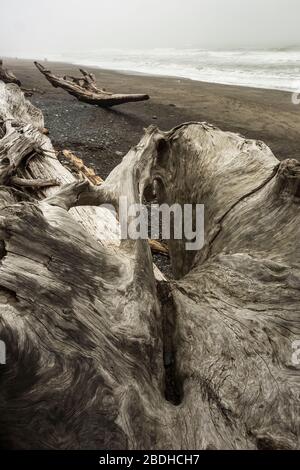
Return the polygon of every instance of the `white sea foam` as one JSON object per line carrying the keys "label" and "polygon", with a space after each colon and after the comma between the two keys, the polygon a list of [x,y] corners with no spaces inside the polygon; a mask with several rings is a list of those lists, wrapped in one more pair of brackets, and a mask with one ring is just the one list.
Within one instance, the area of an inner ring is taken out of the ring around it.
{"label": "white sea foam", "polygon": [[195,49],[181,49],[126,50],[114,49],[106,49],[89,51],[88,55],[84,53],[61,54],[60,56],[49,56],[48,59],[76,63],[88,66],[97,66],[106,69],[144,73],[154,75],[163,75],[187,78],[207,82],[292,91],[298,91],[300,87],[300,49],[293,48],[282,50],[262,50],[210,51]]}

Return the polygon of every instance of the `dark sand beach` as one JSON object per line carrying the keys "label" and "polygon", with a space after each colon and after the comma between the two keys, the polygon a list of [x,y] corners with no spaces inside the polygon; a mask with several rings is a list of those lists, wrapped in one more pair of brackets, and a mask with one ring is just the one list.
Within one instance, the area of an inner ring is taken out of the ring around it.
{"label": "dark sand beach", "polygon": [[[163,130],[168,130],[182,122],[191,121],[206,121],[226,130],[240,133],[248,138],[262,140],[268,145],[279,159],[300,157],[300,105],[292,104],[291,93],[286,92],[213,84],[171,77],[163,77],[128,74],[88,67],[96,76],[98,84],[110,91],[129,93],[148,93],[152,99],[144,102],[125,104],[108,110],[82,103],[62,90],[54,88],[35,67],[32,61],[5,59],[5,65],[13,71],[27,88],[35,88],[39,90],[29,100],[43,111],[45,118],[45,125],[49,130],[54,147],[59,150],[67,148],[73,151],[84,160],[86,164],[94,168],[99,175],[105,178],[129,149],[139,141],[145,127],[154,124]],[[77,75],[77,66],[68,64],[47,62],[47,66],[55,73],[62,75],[66,74]]]}
{"label": "dark sand beach", "polygon": [[[52,142],[56,150],[68,149],[84,160],[85,164],[94,169],[97,174],[105,178],[120,161],[130,148],[138,143],[145,128],[152,124],[156,125],[162,130],[168,130],[179,124],[189,121],[205,121],[215,125],[224,130],[239,133],[250,139],[262,140],[270,146],[277,158],[300,158],[300,105],[292,104],[292,94],[287,92],[213,84],[172,77],[163,77],[124,73],[93,68],[86,68],[95,74],[99,86],[111,91],[123,93],[147,93],[152,97],[149,101],[125,104],[108,110],[80,102],[61,89],[54,88],[34,66],[33,61],[6,59],[4,64],[14,72],[21,81],[24,87],[38,89],[30,99],[32,103],[42,110],[45,118],[45,126],[49,129]],[[46,66],[59,75],[79,75],[78,67],[70,64],[46,62]],[[166,275],[172,276],[169,259],[161,255],[154,255],[154,261]]]}
{"label": "dark sand beach", "polygon": [[[124,73],[93,68],[87,68],[96,75],[98,85],[110,91],[129,93],[148,93],[152,99],[148,101],[121,105],[111,109],[104,109],[80,102],[61,89],[54,88],[36,68],[32,61],[5,59],[5,65],[12,70],[21,81],[24,87],[38,89],[30,99],[32,103],[42,110],[45,118],[45,126],[49,129],[52,142],[56,150],[68,149],[84,160],[85,164],[94,169],[97,174],[105,178],[120,161],[130,148],[138,143],[145,128],[152,124],[156,125],[162,130],[168,130],[179,124],[189,121],[206,121],[217,126],[223,130],[239,133],[250,139],[258,139],[268,144],[278,159],[293,158],[300,159],[300,105],[293,104],[291,93],[278,91],[204,83],[181,78],[150,76]],[[46,62],[47,67],[59,75],[79,75],[78,67],[70,64]],[[161,255],[154,255],[154,261],[167,276],[172,276],[169,259]]]}

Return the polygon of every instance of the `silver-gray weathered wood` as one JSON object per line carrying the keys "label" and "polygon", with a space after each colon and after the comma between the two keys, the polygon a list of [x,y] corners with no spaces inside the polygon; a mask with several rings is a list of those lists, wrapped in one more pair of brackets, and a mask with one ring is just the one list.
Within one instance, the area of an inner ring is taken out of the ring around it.
{"label": "silver-gray weathered wood", "polygon": [[[18,87],[0,83],[0,325],[0,339],[7,345],[7,365],[0,365],[0,444],[2,448],[29,449],[299,449],[299,426],[300,368],[293,359],[293,342],[300,338],[300,264],[299,238],[300,164],[295,160],[278,161],[266,145],[218,129],[205,123],[186,123],[166,133],[150,127],[139,143],[100,186],[77,180],[58,162],[49,138],[39,131],[44,125],[42,114],[25,99]],[[185,252],[183,241],[172,240],[169,245],[176,280],[168,281],[154,274],[148,241],[120,241],[119,223],[109,210],[98,205],[105,202],[118,208],[119,196],[126,196],[129,203],[141,201],[145,188],[154,183],[159,201],[170,204],[201,203],[205,205],[205,246],[197,253]],[[61,186],[29,189],[22,186],[17,189],[7,173],[17,178],[57,180]]]}
{"label": "silver-gray weathered wood", "polygon": [[148,100],[149,96],[146,94],[119,94],[108,92],[106,90],[97,88],[95,76],[91,73],[89,73],[82,69],[80,69],[82,76],[80,77],[74,77],[70,76],[58,77],[38,62],[33,62],[37,68],[53,86],[61,88],[77,98],[80,101],[90,104],[106,108],[130,102],[135,102]]}

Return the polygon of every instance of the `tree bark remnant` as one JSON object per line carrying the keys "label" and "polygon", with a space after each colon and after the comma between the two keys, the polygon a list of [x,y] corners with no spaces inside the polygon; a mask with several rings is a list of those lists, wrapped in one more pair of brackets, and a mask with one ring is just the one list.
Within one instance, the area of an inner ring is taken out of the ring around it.
{"label": "tree bark remnant", "polygon": [[[299,402],[300,368],[294,364],[292,343],[300,337],[300,244],[299,237],[300,165],[294,160],[278,161],[266,145],[218,129],[205,123],[187,123],[165,133],[152,126],[101,185],[93,186],[87,181],[79,181],[58,162],[49,138],[37,130],[44,126],[41,113],[30,105],[16,86],[0,84],[0,153],[1,157],[0,220],[0,338],[7,345],[7,364],[0,367],[0,443],[2,448],[27,449],[299,449]],[[101,203],[111,204],[118,210],[119,196],[127,196],[128,204],[141,202],[145,187],[155,184],[158,200],[170,204],[201,203],[205,205],[205,246],[196,253],[185,252],[184,240],[171,240],[169,248],[176,281],[168,281],[154,271],[148,240],[120,240],[118,220],[107,207],[99,207]],[[6,177],[12,159],[17,167],[14,175],[20,178],[56,178],[62,185],[32,191],[15,189]]]}

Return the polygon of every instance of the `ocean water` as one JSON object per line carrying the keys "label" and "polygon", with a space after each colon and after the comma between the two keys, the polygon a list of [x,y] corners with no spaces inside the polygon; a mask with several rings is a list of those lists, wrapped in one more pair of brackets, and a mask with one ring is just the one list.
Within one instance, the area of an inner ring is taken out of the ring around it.
{"label": "ocean water", "polygon": [[214,51],[194,49],[164,49],[142,50],[129,50],[113,49],[91,50],[88,54],[79,52],[57,56],[48,57],[48,59],[63,61],[90,66],[96,66],[112,70],[129,71],[154,75],[163,75],[187,78],[207,82],[292,91],[300,91],[300,47],[281,50],[246,50],[224,51]]}

